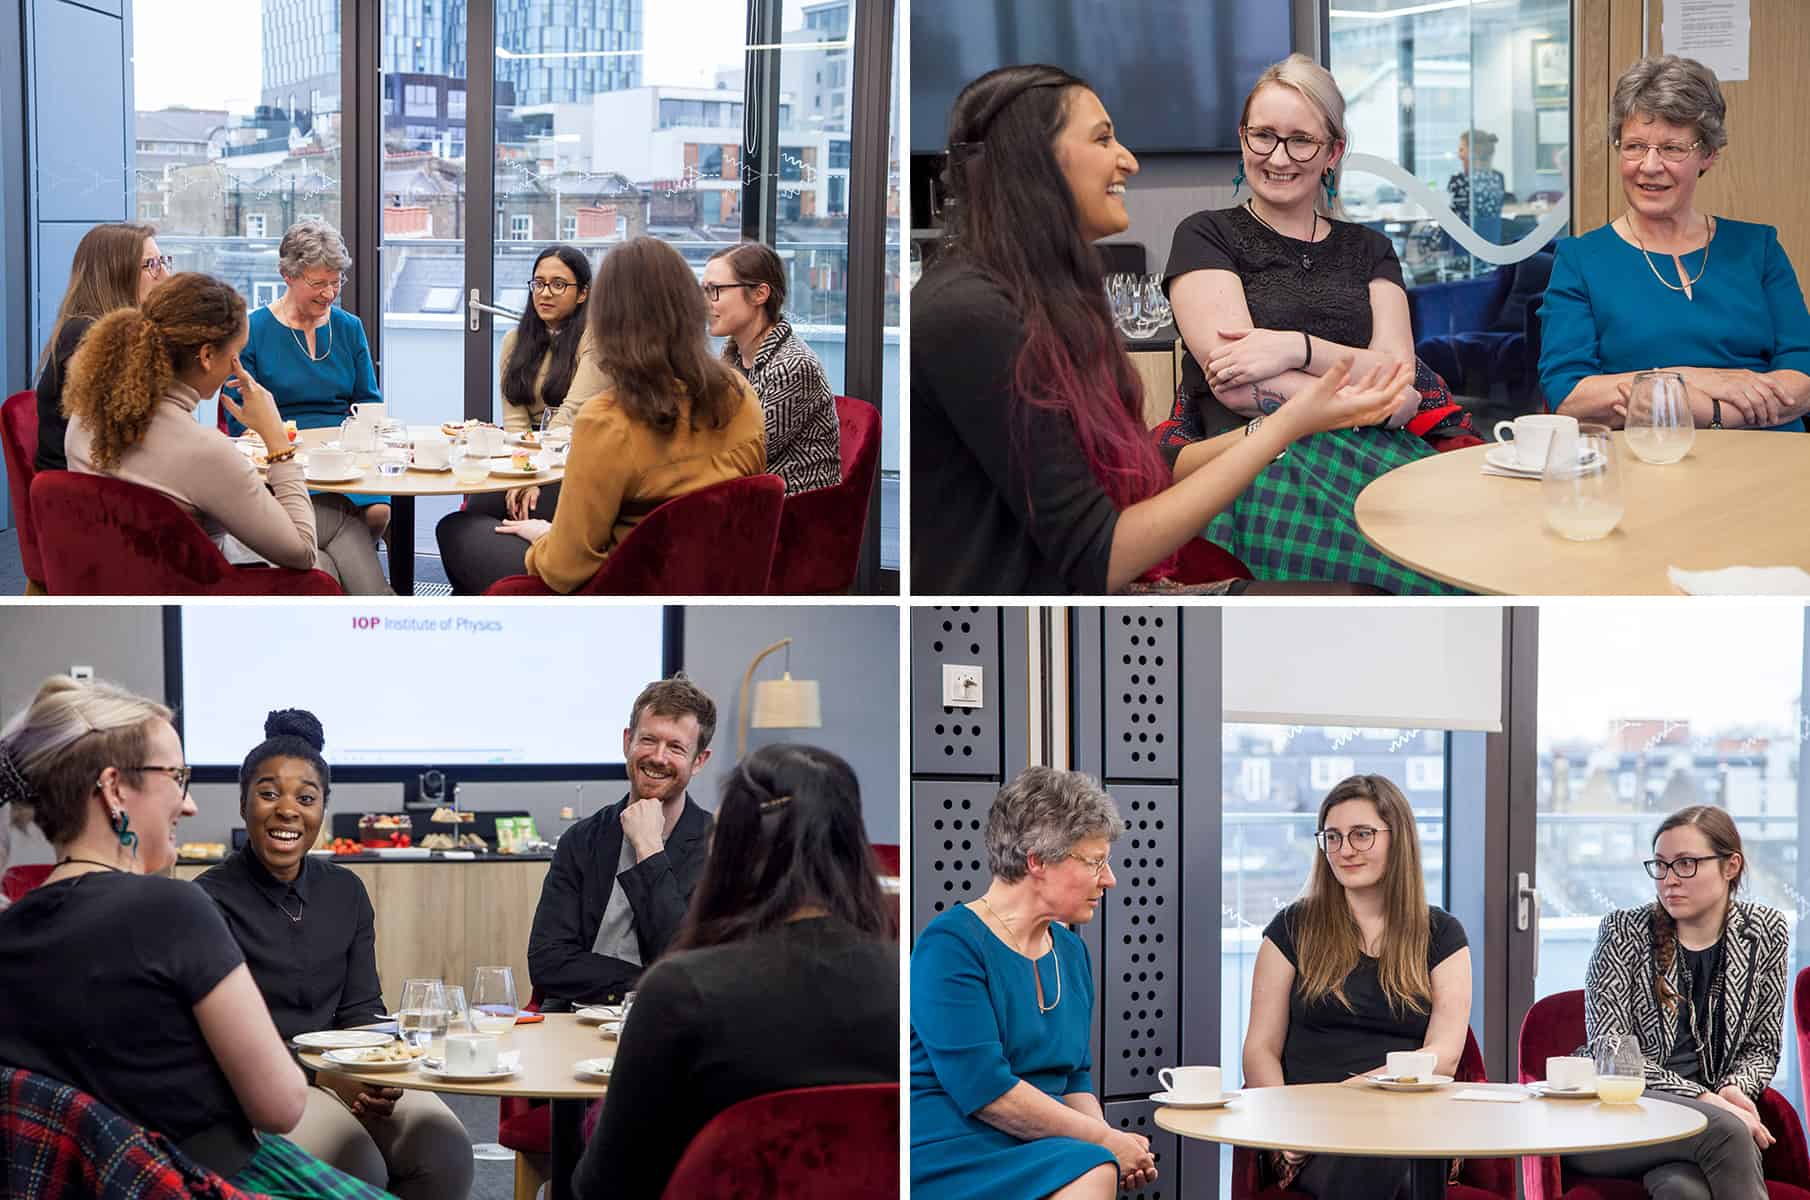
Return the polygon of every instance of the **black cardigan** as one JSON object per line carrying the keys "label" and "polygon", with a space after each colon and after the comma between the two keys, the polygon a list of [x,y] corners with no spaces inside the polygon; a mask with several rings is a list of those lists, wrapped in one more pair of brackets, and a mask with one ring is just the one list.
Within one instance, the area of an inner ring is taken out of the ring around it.
{"label": "black cardigan", "polygon": [[[559,840],[536,910],[527,954],[531,984],[542,992],[542,1009],[560,1012],[574,1005],[617,1003],[635,984],[644,968],[624,960],[595,953],[592,949],[616,880],[623,839],[620,817],[630,798],[624,799],[576,823]],[[687,796],[681,815],[663,849],[620,875],[633,912],[642,963],[654,963],[676,936],[705,865],[713,818]]]}

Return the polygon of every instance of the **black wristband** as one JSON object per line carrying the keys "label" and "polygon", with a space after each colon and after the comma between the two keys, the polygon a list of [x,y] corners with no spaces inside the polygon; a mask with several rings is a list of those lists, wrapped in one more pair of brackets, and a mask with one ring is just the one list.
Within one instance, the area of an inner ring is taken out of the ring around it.
{"label": "black wristband", "polygon": [[1724,428],[1721,416],[1721,407],[1719,399],[1712,397],[1712,417],[1709,428],[1714,429],[1720,429]]}
{"label": "black wristband", "polygon": [[1311,365],[1312,355],[1311,337],[1306,331],[1302,331],[1306,353],[1304,359],[1301,369],[1305,371]]}

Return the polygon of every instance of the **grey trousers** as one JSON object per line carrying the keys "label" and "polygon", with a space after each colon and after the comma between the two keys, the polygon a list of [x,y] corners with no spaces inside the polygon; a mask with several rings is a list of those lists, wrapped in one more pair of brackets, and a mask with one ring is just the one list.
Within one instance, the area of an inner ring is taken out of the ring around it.
{"label": "grey trousers", "polygon": [[1565,1156],[1564,1165],[1586,1175],[1640,1180],[1652,1200],[1752,1200],[1766,1196],[1759,1148],[1743,1122],[1727,1110],[1703,1100],[1648,1090],[1644,1098],[1687,1106],[1703,1113],[1710,1122],[1704,1131],[1692,1137],[1649,1146]]}
{"label": "grey trousers", "polygon": [[465,1200],[470,1194],[475,1168],[469,1135],[455,1114],[440,1098],[427,1091],[405,1090],[388,1118],[358,1118],[337,1094],[319,1085],[309,1088],[303,1119],[287,1136],[294,1144],[342,1171],[405,1200]]}
{"label": "grey trousers", "polygon": [[317,550],[317,567],[333,577],[347,593],[359,595],[391,595],[391,590],[383,574],[369,527],[365,523],[362,511],[343,494],[321,493],[311,496],[316,522]]}

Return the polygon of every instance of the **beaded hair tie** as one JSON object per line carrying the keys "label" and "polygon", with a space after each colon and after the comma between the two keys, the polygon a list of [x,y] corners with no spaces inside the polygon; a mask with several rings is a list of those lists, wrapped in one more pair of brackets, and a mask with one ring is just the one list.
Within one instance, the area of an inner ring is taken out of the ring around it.
{"label": "beaded hair tie", "polygon": [[0,745],[0,808],[13,801],[29,803],[34,795],[34,789],[23,773],[9,748]]}
{"label": "beaded hair tie", "polygon": [[770,812],[778,810],[791,802],[792,796],[787,795],[762,801],[760,805],[760,812],[764,815]]}

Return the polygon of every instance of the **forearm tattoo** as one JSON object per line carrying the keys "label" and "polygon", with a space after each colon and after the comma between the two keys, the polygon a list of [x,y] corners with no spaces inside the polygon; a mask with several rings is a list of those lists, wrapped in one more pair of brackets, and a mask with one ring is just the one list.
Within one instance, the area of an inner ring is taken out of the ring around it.
{"label": "forearm tattoo", "polygon": [[1270,415],[1278,411],[1287,398],[1277,391],[1267,390],[1258,384],[1252,384],[1251,388],[1254,403],[1258,412],[1263,415]]}

